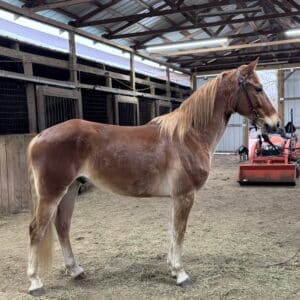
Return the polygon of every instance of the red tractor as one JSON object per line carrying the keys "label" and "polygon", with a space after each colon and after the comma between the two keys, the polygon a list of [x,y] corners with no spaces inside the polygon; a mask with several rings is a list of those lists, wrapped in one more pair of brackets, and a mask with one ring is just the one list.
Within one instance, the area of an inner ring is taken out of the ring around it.
{"label": "red tractor", "polygon": [[296,179],[299,175],[300,165],[300,143],[298,142],[298,138],[295,132],[296,130],[293,124],[293,113],[291,110],[291,121],[285,126],[285,130],[280,128],[274,133],[264,133],[258,136],[257,142],[253,144],[249,152],[249,162],[246,164],[240,164],[239,173],[239,183],[242,184],[274,183],[283,184],[289,184],[296,185]]}

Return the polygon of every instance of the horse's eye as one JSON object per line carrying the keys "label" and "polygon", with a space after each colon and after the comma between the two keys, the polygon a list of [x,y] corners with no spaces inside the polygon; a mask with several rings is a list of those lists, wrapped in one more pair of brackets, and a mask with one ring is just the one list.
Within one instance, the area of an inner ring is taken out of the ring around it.
{"label": "horse's eye", "polygon": [[256,89],[256,92],[260,93],[261,91],[262,93],[263,89],[262,87],[258,87],[254,89]]}

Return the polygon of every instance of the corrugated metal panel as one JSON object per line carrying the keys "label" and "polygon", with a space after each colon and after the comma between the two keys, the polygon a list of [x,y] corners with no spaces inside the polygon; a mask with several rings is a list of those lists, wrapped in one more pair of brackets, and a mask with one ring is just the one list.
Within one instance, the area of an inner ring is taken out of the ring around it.
{"label": "corrugated metal panel", "polygon": [[295,69],[291,75],[290,76],[291,71],[285,71],[285,77],[289,75],[290,75],[284,84],[284,90],[285,92],[284,97],[286,98],[296,97],[300,97],[300,70],[296,69],[296,71]]}
{"label": "corrugated metal panel", "polygon": [[218,152],[235,152],[238,148],[240,146],[243,144],[243,117],[237,114],[233,114],[230,119],[227,127],[222,138],[221,139],[218,144],[215,151]]}
{"label": "corrugated metal panel", "polygon": [[[299,85],[300,79],[300,70],[295,69],[297,70],[289,71],[285,71],[284,73],[284,77],[289,76],[286,81],[285,79],[284,88],[284,115],[285,125],[291,119],[290,116],[291,109],[293,109],[293,120],[295,125],[297,129],[298,136],[300,136],[300,83]],[[289,98],[294,98],[290,100],[286,99]]]}

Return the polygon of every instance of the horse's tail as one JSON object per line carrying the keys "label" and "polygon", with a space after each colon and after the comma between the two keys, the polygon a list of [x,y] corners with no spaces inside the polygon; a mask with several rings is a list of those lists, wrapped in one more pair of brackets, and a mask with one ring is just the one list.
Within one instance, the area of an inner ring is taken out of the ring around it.
{"label": "horse's tail", "polygon": [[30,143],[28,147],[27,155],[28,167],[31,189],[31,193],[32,201],[31,210],[33,219],[30,225],[30,238],[32,242],[36,243],[39,266],[39,270],[42,272],[45,272],[49,270],[52,264],[53,253],[54,247],[53,238],[54,224],[53,222],[54,218],[52,217],[46,227],[46,229],[40,227],[42,221],[41,210],[39,209],[40,203],[39,191],[38,186],[38,177],[35,171],[32,163],[31,150],[34,143],[35,137]]}

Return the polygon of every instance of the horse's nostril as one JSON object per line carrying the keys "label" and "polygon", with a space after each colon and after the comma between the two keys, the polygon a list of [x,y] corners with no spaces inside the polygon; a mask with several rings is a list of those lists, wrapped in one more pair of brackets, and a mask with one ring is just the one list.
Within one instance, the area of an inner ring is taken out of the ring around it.
{"label": "horse's nostril", "polygon": [[281,127],[280,126],[280,121],[278,121],[277,124],[277,128]]}

